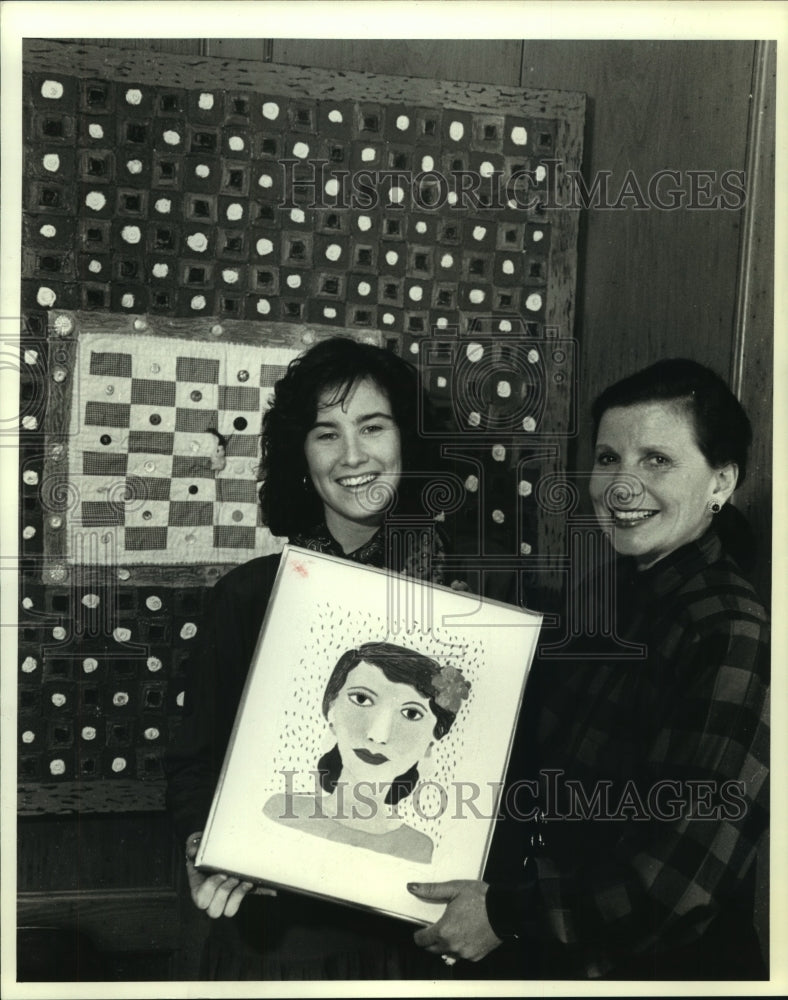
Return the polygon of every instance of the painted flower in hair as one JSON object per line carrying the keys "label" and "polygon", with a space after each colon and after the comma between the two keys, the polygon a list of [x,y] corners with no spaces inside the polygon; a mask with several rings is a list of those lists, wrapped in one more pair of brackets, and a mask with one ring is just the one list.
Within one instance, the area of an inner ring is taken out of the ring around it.
{"label": "painted flower in hair", "polygon": [[434,697],[434,701],[442,708],[456,715],[460,708],[463,700],[468,698],[471,686],[459,669],[446,664],[433,678],[432,683],[437,693]]}

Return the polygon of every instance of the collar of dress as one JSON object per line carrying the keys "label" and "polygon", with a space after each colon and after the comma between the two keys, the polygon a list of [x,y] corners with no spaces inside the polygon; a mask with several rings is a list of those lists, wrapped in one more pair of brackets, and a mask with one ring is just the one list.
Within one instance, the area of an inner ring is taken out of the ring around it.
{"label": "collar of dress", "polygon": [[698,539],[682,546],[669,554],[647,569],[638,572],[632,559],[625,560],[625,572],[627,577],[636,587],[644,589],[656,596],[663,597],[677,590],[689,580],[708,567],[722,558],[722,547],[718,534],[712,526]]}

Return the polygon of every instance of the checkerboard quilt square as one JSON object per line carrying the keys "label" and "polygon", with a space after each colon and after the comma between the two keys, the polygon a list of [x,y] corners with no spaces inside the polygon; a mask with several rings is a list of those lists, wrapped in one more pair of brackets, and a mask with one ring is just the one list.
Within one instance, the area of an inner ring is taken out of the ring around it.
{"label": "checkerboard quilt square", "polygon": [[126,527],[140,527],[153,528],[162,526],[166,527],[169,522],[170,501],[160,500],[146,500],[142,502],[136,501],[128,504],[126,509],[125,520]]}
{"label": "checkerboard quilt square", "polygon": [[272,389],[277,381],[284,377],[287,370],[287,366],[268,363],[263,363],[260,367],[260,378],[259,383],[260,387],[265,388]]}
{"label": "checkerboard quilt square", "polygon": [[257,485],[255,480],[224,477],[218,477],[215,481],[215,494],[217,502],[226,503],[247,503],[256,504],[258,500]]}
{"label": "checkerboard quilt square", "polygon": [[256,536],[255,528],[239,525],[216,525],[213,530],[213,544],[216,549],[227,549],[234,550],[245,549],[251,551],[255,550]]}
{"label": "checkerboard quilt square", "polygon": [[175,563],[193,564],[203,562],[216,562],[216,554],[213,544],[214,526],[168,526],[167,534],[168,561]]}
{"label": "checkerboard quilt square", "polygon": [[167,432],[160,432],[144,430],[140,431],[130,430],[128,437],[128,449],[130,453],[137,452],[142,452],[162,455],[166,456],[172,454],[174,434]]}
{"label": "checkerboard quilt square", "polygon": [[134,379],[168,382],[175,383],[178,344],[182,342],[166,340],[159,338],[142,338],[134,355],[133,372]]}
{"label": "checkerboard quilt square", "polygon": [[218,428],[219,432],[226,440],[226,457],[255,457],[259,454],[260,446],[260,423],[259,418],[250,419],[245,430],[239,431],[234,427],[235,414],[219,412]]}
{"label": "checkerboard quilt square", "polygon": [[176,381],[183,382],[219,383],[220,359],[212,358],[185,356],[178,356],[176,363]]}
{"label": "checkerboard quilt square", "polygon": [[216,499],[216,483],[212,478],[190,477],[174,478],[169,482],[170,486],[169,497],[174,501],[189,502],[193,500],[213,503]]}
{"label": "checkerboard quilt square", "polygon": [[168,455],[141,452],[128,455],[128,462],[127,471],[129,476],[152,477],[163,477],[168,478],[172,477],[173,457]]}
{"label": "checkerboard quilt square", "polygon": [[81,429],[77,437],[72,439],[70,445],[72,454],[82,450],[96,454],[124,454],[128,453],[129,431],[125,428],[110,428],[91,425]]}
{"label": "checkerboard quilt square", "polygon": [[[176,385],[175,402],[176,407],[200,410],[214,410],[218,408],[218,385],[194,382],[184,382],[178,381]],[[192,393],[199,393],[199,399],[192,399]]]}
{"label": "checkerboard quilt square", "polygon": [[198,409],[177,407],[175,411],[175,430],[191,432],[204,433],[218,428],[218,411],[209,409]]}
{"label": "checkerboard quilt square", "polygon": [[107,352],[94,350],[90,351],[89,370],[90,374],[111,378],[130,378],[132,374],[132,357],[131,353],[115,352]]}
{"label": "checkerboard quilt square", "polygon": [[170,502],[167,523],[174,526],[206,526],[214,523],[214,503],[200,500],[194,500],[182,501],[174,500]]}
{"label": "checkerboard quilt square", "polygon": [[73,476],[72,482],[78,491],[79,497],[83,501],[107,502],[109,498],[114,502],[122,502],[125,492],[127,478],[125,474],[110,476]]}
{"label": "checkerboard quilt square", "polygon": [[126,403],[109,402],[99,401],[101,402],[88,401],[85,405],[83,421],[86,426],[98,426],[108,428],[128,428],[130,424],[130,405]]}
{"label": "checkerboard quilt square", "polygon": [[[258,387],[265,386],[269,391],[277,377],[282,375],[291,361],[301,353],[301,349],[289,347],[273,347],[262,345],[254,348],[241,344],[226,344],[225,349],[225,366],[222,379],[223,385],[232,386],[244,384],[238,380],[238,372],[248,372],[248,385]],[[261,393],[262,405],[267,405],[268,390]],[[266,380],[262,377],[266,372]]]}
{"label": "checkerboard quilt square", "polygon": [[123,547],[127,552],[144,551],[168,551],[168,527],[138,527],[134,526],[126,528],[123,534]]}
{"label": "checkerboard quilt square", "polygon": [[72,407],[76,404],[78,398],[83,407],[88,401],[114,403],[119,404],[123,403],[127,404],[131,402],[131,378],[105,377],[89,375],[82,379],[72,398]]}
{"label": "checkerboard quilt square", "polygon": [[119,526],[125,524],[125,509],[122,503],[115,502],[83,500],[80,505],[80,520],[82,527],[92,527]]}
{"label": "checkerboard quilt square", "polygon": [[223,472],[223,475],[229,478],[244,479],[251,481],[256,480],[259,467],[259,458],[255,457],[253,458],[235,457],[229,459]]}
{"label": "checkerboard quilt square", "polygon": [[187,454],[189,455],[172,455],[172,474],[173,480],[178,478],[201,479],[213,479],[215,473],[212,467],[210,457],[206,455]]}
{"label": "checkerboard quilt square", "polygon": [[178,430],[174,432],[172,454],[185,459],[205,459],[209,461],[217,455],[218,440],[215,434],[204,431],[182,431]]}
{"label": "checkerboard quilt square", "polygon": [[130,408],[131,413],[129,426],[140,431],[146,430],[171,433],[175,430],[176,414],[174,407],[143,404],[133,404]]}
{"label": "checkerboard quilt square", "polygon": [[133,378],[131,389],[131,402],[161,407],[174,406],[175,402],[175,381],[146,378]]}
{"label": "checkerboard quilt square", "polygon": [[214,524],[242,526],[256,528],[258,506],[257,502],[237,502],[233,501],[222,503],[217,502],[215,506]]}
{"label": "checkerboard quilt square", "polygon": [[130,503],[138,502],[170,500],[171,495],[171,479],[164,477],[149,477],[127,477],[126,482],[127,493]]}
{"label": "checkerboard quilt square", "polygon": [[[129,462],[129,456],[125,451],[104,449],[100,450],[73,449],[76,460],[71,463],[71,472],[72,476],[78,476],[80,471],[84,476],[93,477],[121,476],[126,474]],[[82,460],[80,465],[79,460],[80,456]]]}
{"label": "checkerboard quilt square", "polygon": [[242,385],[219,385],[218,408],[227,411],[259,412],[261,391],[259,387]]}

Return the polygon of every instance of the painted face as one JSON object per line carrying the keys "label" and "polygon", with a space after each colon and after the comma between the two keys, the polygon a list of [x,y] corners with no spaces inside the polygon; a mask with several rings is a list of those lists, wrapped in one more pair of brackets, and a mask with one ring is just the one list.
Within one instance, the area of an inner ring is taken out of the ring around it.
{"label": "painted face", "polygon": [[399,483],[402,470],[400,436],[387,395],[371,379],[363,379],[355,385],[342,403],[330,403],[334,393],[330,390],[322,394],[318,404],[316,423],[308,433],[305,442],[305,454],[312,483],[323,504],[327,526],[337,540],[342,541],[343,535],[357,527],[378,525]]}
{"label": "painted face", "polygon": [[362,661],[350,671],[341,690],[328,710],[327,717],[333,729],[342,761],[342,780],[390,783],[425,757],[434,738],[433,733],[436,719],[429,706],[429,700],[410,684],[391,682],[378,666]]}
{"label": "painted face", "polygon": [[715,498],[722,506],[735,487],[736,471],[734,464],[713,470],[697,446],[691,416],[679,405],[666,402],[653,402],[609,409],[603,414],[598,431],[590,493],[597,517],[619,553],[635,557],[641,569],[647,568],[681,546],[700,537],[710,523],[709,501]]}

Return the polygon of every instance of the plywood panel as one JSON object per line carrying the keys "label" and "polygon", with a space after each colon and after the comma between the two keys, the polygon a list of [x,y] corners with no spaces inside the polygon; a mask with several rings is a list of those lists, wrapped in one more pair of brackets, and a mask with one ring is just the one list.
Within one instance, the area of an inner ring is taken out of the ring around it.
{"label": "plywood panel", "polygon": [[273,47],[273,61],[316,67],[453,80],[495,83],[499,85],[517,86],[519,82],[522,44],[519,40],[342,39],[321,40],[309,39],[275,39]]}
{"label": "plywood panel", "polygon": [[142,50],[183,55],[197,55],[204,54],[204,41],[198,38],[177,39],[167,38],[163,39],[147,38],[136,39],[132,38],[97,39],[89,38],[87,39],[68,39],[72,42],[93,45],[97,44],[117,48]]}
{"label": "plywood panel", "polygon": [[219,57],[265,61],[271,61],[272,45],[272,40],[256,38],[248,39],[218,39],[213,38],[204,40],[204,54]]}
{"label": "plywood panel", "polygon": [[[586,167],[587,178],[608,170],[611,200],[615,200],[630,170],[646,193],[649,181],[658,170],[679,170],[679,183],[662,183],[663,192],[674,186],[687,194],[693,182],[688,170],[743,170],[753,45],[742,42],[534,42],[526,42],[522,84],[584,90],[590,98]],[[620,375],[660,356],[688,353],[727,372],[733,316],[740,212],[727,209],[663,210],[652,204],[641,210],[629,199],[621,209],[591,208],[586,219],[584,282],[579,311],[583,344],[584,383],[580,390],[589,396]]]}
{"label": "plywood panel", "polygon": [[84,891],[68,893],[22,893],[18,905],[18,926],[77,926],[87,933],[101,951],[143,950],[166,951],[174,949],[179,944],[177,915],[180,907],[176,891],[145,892],[133,890]]}
{"label": "plywood panel", "polygon": [[164,813],[92,816],[83,812],[75,823],[75,817],[20,819],[18,828],[17,853],[18,890],[30,893],[73,892],[86,887],[98,887],[107,891],[142,889],[146,891],[172,889],[181,860],[180,852],[174,850],[168,817]]}
{"label": "plywood panel", "polygon": [[754,434],[747,480],[737,495],[737,505],[757,529],[760,557],[756,583],[762,596],[769,601],[771,589],[771,561],[768,557],[771,545],[772,419],[774,375],[773,359],[775,159],[774,154],[775,124],[775,44],[759,43],[753,90],[753,106],[748,139],[748,175],[751,179],[739,277],[739,294],[735,350],[731,366],[731,378],[752,421]]}
{"label": "plywood panel", "polygon": [[[691,171],[741,171],[744,167],[753,47],[749,42],[581,41],[531,41],[525,42],[522,84],[582,90],[589,96],[584,171],[587,181],[607,173],[609,197],[591,203],[581,226],[577,333],[581,342],[580,407],[586,413],[591,399],[610,382],[663,356],[689,355],[727,375],[732,343],[741,210],[687,208],[693,182]],[[678,170],[677,183],[671,178],[661,183],[659,200],[667,204],[673,187],[685,203],[671,212],[659,207],[648,194],[649,182],[659,170]],[[634,207],[634,198],[620,199],[622,207],[605,207],[617,201],[623,187],[632,177],[645,194],[646,207]],[[576,451],[579,463],[587,463],[590,441],[582,430]],[[719,182],[701,180],[715,195],[720,193]]]}

